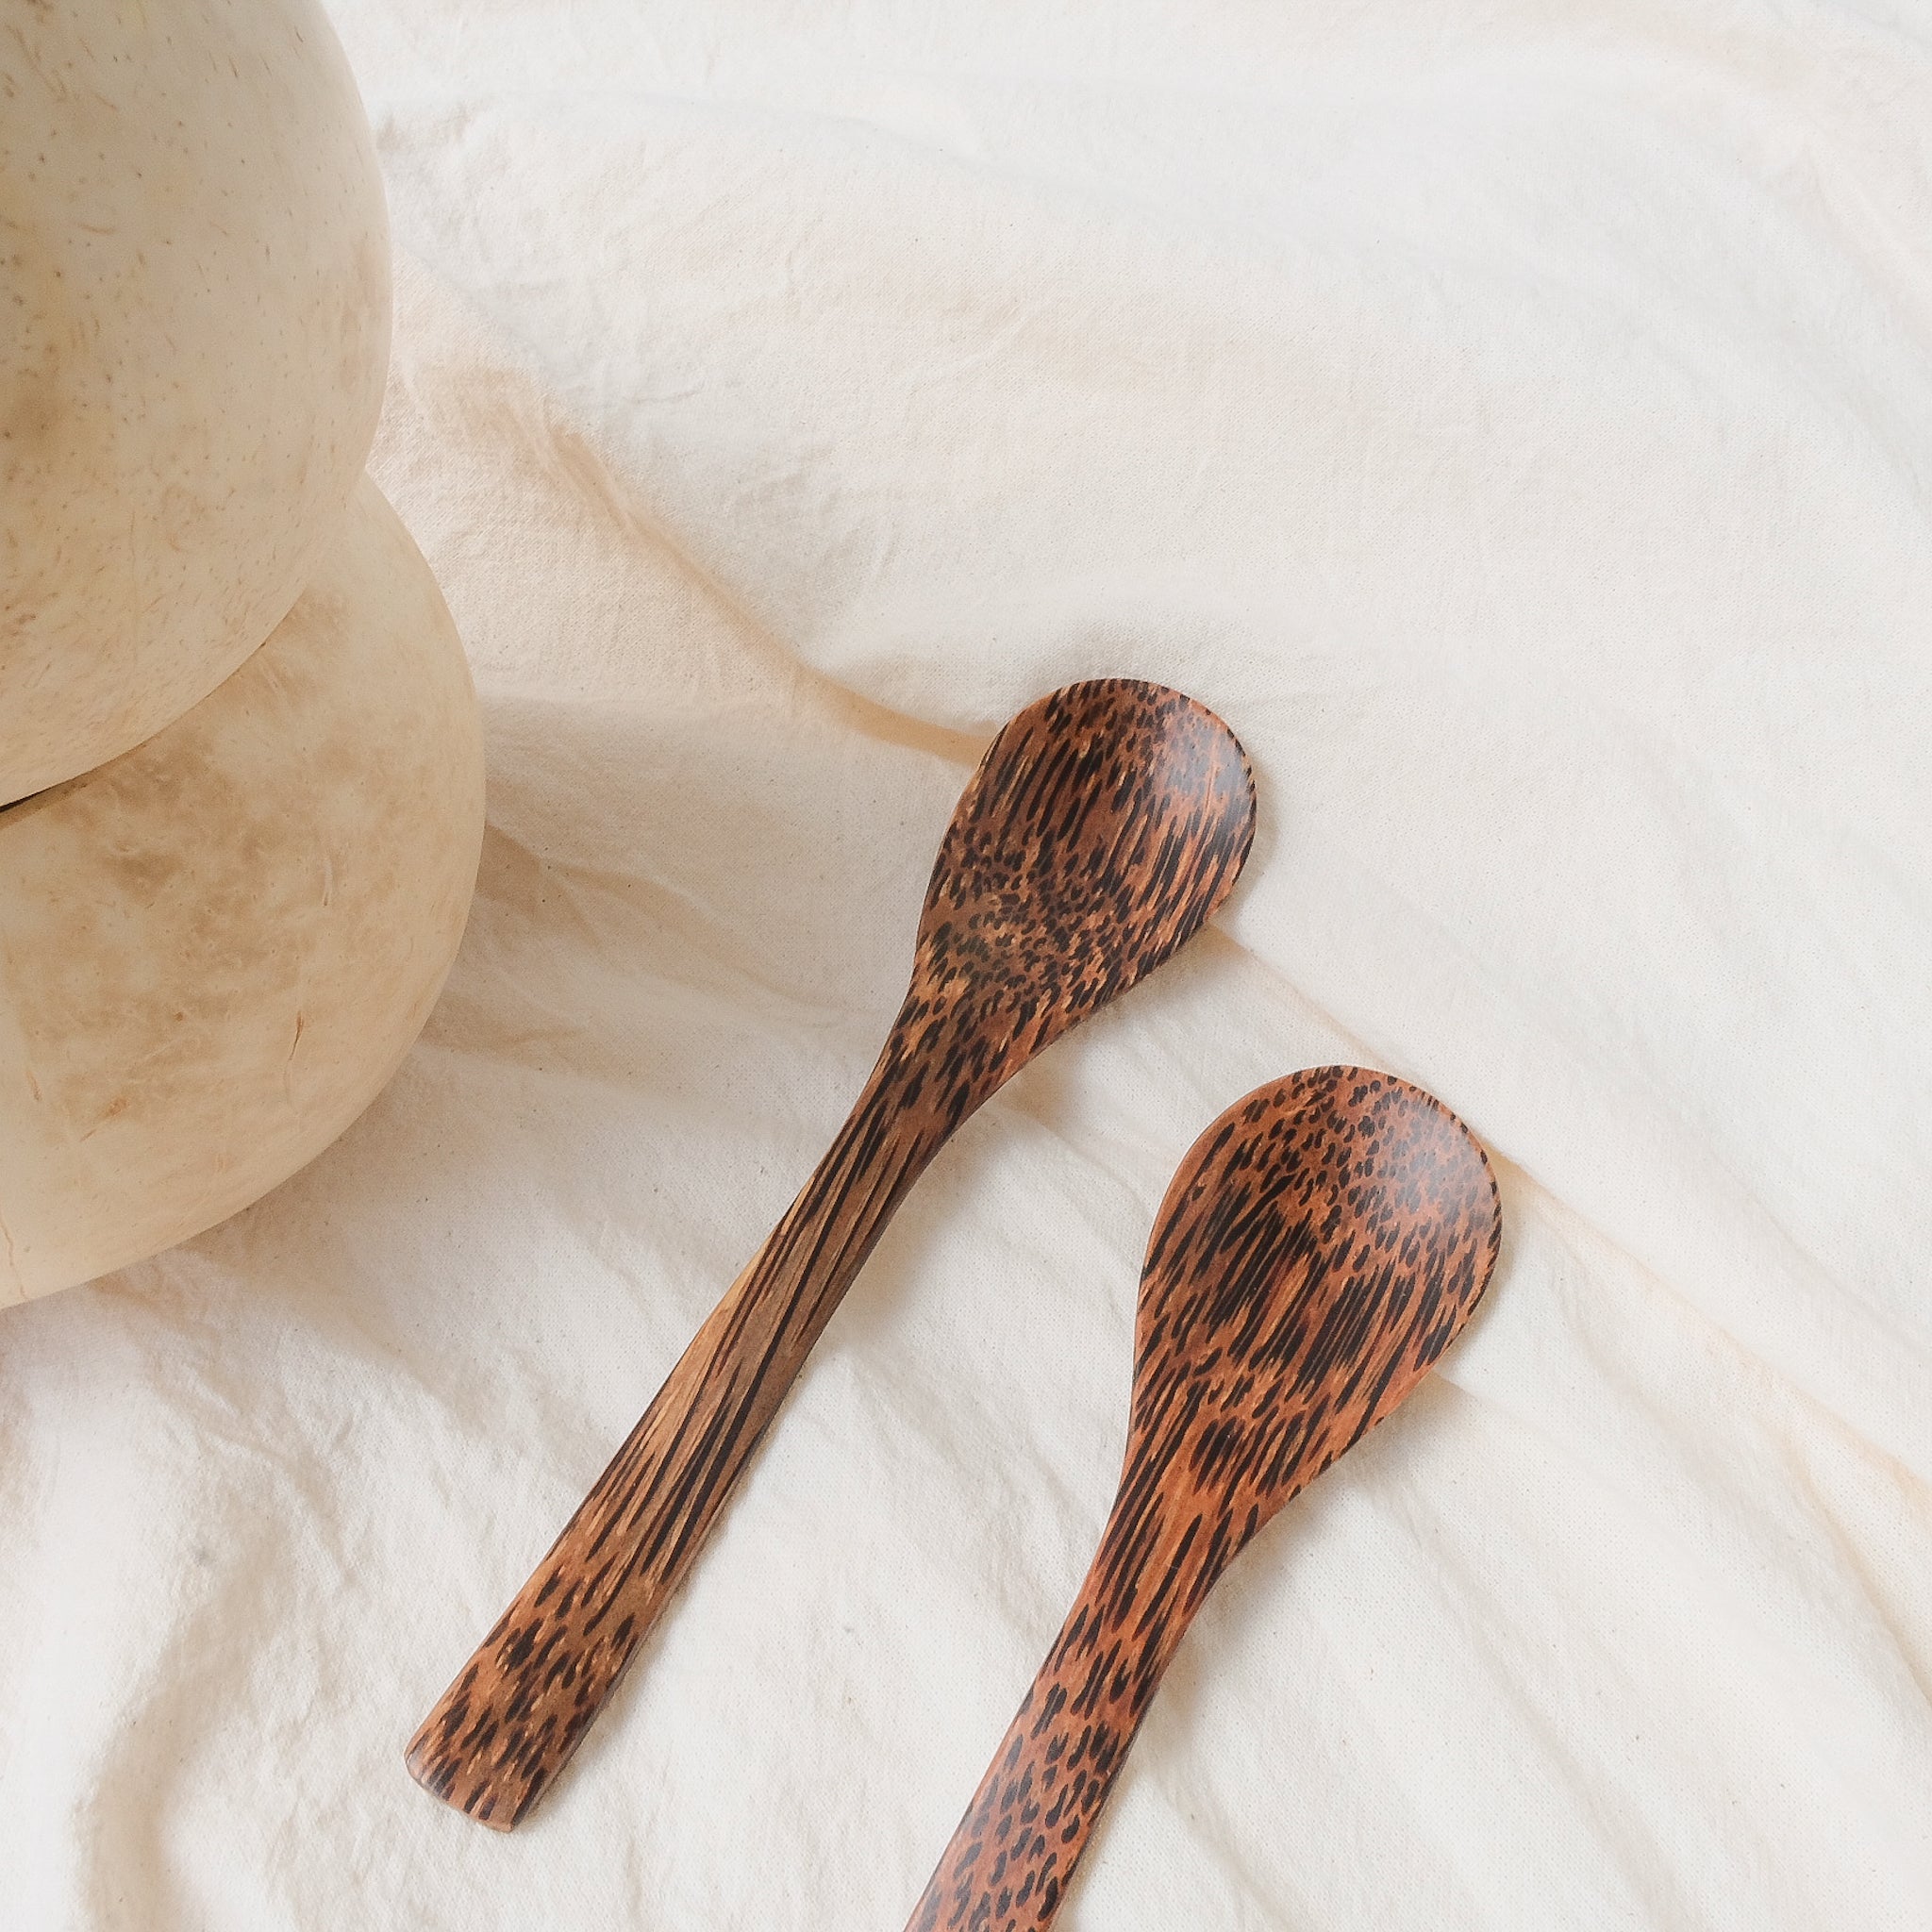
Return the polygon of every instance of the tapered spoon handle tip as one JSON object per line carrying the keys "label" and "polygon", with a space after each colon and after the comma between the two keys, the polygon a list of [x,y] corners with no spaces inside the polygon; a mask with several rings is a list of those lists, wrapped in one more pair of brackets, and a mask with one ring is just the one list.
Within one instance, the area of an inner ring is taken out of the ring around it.
{"label": "tapered spoon handle tip", "polygon": [[876,1074],[813,1177],[744,1273],[708,1316],[652,1403],[527,1582],[408,1742],[405,1762],[423,1788],[481,1823],[509,1830],[528,1813],[571,1756],[684,1577],[838,1300],[917,1171],[920,1150],[895,1140],[891,1104]]}

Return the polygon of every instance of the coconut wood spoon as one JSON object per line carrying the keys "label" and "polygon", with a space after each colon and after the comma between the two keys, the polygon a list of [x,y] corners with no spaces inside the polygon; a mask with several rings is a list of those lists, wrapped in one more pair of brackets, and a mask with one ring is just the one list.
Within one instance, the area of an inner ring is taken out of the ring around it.
{"label": "coconut wood spoon", "polygon": [[507,1831],[524,1817],[568,1757],[686,1572],[808,1352],[897,1206],[952,1132],[1035,1054],[1165,960],[1206,922],[1232,887],[1253,841],[1253,781],[1240,742],[1216,715],[1175,691],[1127,679],[1068,686],[1020,712],[995,738],[961,798],[943,839],[920,919],[911,984],[871,1077],[827,1154],[772,1235],[698,1332],[656,1398],[534,1574],[410,1740],[406,1762],[424,1787],[479,1821]]}
{"label": "coconut wood spoon", "polygon": [[1331,1066],[1257,1090],[1222,1115],[1193,1145],[1164,1198],[1141,1275],[1128,1443],[1119,1493],[1081,1592],[908,1924],[908,1932],[1034,1932],[1050,1924],[1161,1677],[1209,1590],[1265,1522],[1407,1396],[1457,1333],[1486,1286],[1499,1248],[1501,1208],[1484,1153],[1458,1120],[1427,1094],[1388,1074]]}

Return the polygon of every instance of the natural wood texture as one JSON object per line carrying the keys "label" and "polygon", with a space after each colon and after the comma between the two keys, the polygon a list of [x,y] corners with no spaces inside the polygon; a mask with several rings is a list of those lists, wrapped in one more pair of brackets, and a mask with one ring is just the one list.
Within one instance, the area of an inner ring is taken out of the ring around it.
{"label": "natural wood texture", "polygon": [[1037,1052],[1161,963],[1206,922],[1234,883],[1253,841],[1254,786],[1241,747],[1219,718],[1179,693],[1135,680],[1106,680],[1067,687],[1019,713],[993,741],[955,811],[927,889],[908,993],[854,1110],[801,1194],[692,1341],[643,1417],[537,1571],[410,1741],[407,1763],[425,1788],[484,1823],[507,1830],[525,1816],[571,1753],[681,1578],[808,1352],[898,1204],[954,1129]]}
{"label": "natural wood texture", "polygon": [[1457,1333],[1486,1286],[1499,1248],[1501,1209],[1484,1154],[1460,1123],[1430,1096],[1387,1074],[1332,1066],[1257,1090],[1224,1113],[1194,1145],[1165,1196],[1145,1262],[1138,1312],[1133,1395],[1124,1477],[1098,1552],[1074,1607],[910,1921],[908,1932],[1019,1932],[1049,1926],[1161,1676],[1208,1591],[1266,1521],[1407,1394]]}

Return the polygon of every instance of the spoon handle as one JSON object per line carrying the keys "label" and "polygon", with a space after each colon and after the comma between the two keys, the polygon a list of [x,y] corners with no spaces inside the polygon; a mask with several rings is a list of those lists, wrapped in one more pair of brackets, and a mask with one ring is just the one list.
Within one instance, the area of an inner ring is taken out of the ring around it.
{"label": "spoon handle", "polygon": [[791,1208],[694,1337],[654,1400],[537,1570],[409,1741],[406,1763],[423,1787],[481,1822],[508,1831],[527,1812],[566,1761],[688,1570],[809,1350],[937,1142],[895,1099],[897,1057],[889,1046],[848,1121]]}
{"label": "spoon handle", "polygon": [[1224,1526],[1208,1541],[1199,1519],[1172,1549],[1148,1537],[1149,1522],[1124,1494],[1071,1613],[1013,1720],[908,1924],[908,1932],[1039,1932],[1052,1924],[1132,1741],[1198,1606],[1234,1551]]}

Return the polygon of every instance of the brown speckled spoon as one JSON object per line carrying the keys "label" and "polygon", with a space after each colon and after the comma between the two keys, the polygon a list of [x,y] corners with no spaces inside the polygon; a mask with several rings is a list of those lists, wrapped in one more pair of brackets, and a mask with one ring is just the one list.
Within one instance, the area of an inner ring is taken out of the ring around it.
{"label": "brown speckled spoon", "polygon": [[1278,1509],[1406,1397],[1458,1332],[1486,1286],[1499,1250],[1500,1206],[1485,1156],[1462,1124],[1426,1093],[1391,1075],[1330,1066],[1257,1090],[1222,1115],[1195,1143],[1168,1189],[1147,1254],[1139,1300],[1133,1391],[1124,1476],[1097,1554],[1074,1606],[910,1921],[908,1932],[1038,1932],[1051,1924],[1127,1751],[1194,1614],[1236,1556]]}
{"label": "brown speckled spoon", "polygon": [[941,845],[921,916],[910,987],[874,1072],[830,1150],[772,1235],[700,1329],[649,1408],[531,1578],[410,1740],[406,1761],[425,1788],[483,1823],[507,1830],[525,1815],[572,1752],[684,1574],[812,1345],[903,1197],[958,1125],[1044,1046],[1156,968],[1199,929],[1230,891],[1253,841],[1255,802],[1246,758],[1227,725],[1191,698],[1151,683],[1116,679],[1068,686],[1022,711],[996,737],[960,799]]}

